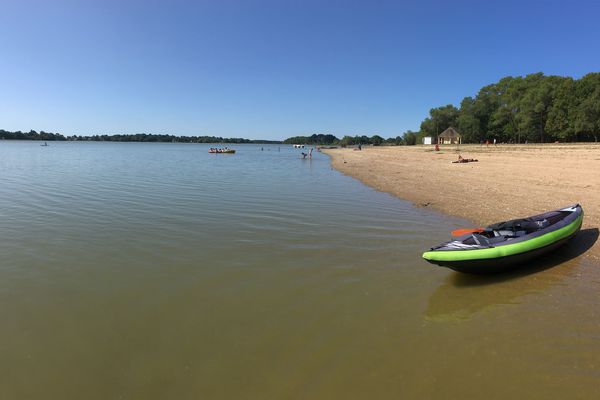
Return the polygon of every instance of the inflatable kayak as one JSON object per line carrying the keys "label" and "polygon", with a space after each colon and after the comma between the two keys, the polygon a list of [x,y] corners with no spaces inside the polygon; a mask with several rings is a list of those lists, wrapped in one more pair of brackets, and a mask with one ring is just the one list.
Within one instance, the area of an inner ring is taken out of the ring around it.
{"label": "inflatable kayak", "polygon": [[581,227],[584,213],[582,207],[578,204],[573,206],[530,217],[497,223],[433,247],[422,255],[430,263],[466,273],[491,273],[510,269],[535,258],[562,245],[578,233]]}

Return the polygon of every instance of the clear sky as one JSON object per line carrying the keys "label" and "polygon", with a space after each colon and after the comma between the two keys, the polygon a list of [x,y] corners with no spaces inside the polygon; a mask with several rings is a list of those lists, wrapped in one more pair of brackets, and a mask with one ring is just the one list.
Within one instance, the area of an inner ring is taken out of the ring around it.
{"label": "clear sky", "polygon": [[79,135],[107,133],[158,133],[275,139],[314,133],[396,136],[409,129],[416,130],[430,108],[450,103],[458,105],[461,99],[504,76],[539,72],[577,77],[600,70],[600,1],[374,1],[228,1],[132,1],[0,0],[0,128],[10,130],[41,130]]}

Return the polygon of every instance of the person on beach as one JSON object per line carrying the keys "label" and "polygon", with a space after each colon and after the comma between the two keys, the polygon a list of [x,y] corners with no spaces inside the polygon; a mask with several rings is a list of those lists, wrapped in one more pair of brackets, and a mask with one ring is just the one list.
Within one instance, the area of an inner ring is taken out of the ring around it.
{"label": "person on beach", "polygon": [[362,146],[359,142],[358,146],[358,150],[361,150],[362,148]]}
{"label": "person on beach", "polygon": [[309,158],[313,159],[312,158],[312,155],[313,149],[312,147],[309,151]]}
{"label": "person on beach", "polygon": [[474,162],[478,162],[478,160],[476,159],[466,159],[464,158],[460,155],[458,155],[458,160],[456,161],[452,161],[452,163],[465,163]]}

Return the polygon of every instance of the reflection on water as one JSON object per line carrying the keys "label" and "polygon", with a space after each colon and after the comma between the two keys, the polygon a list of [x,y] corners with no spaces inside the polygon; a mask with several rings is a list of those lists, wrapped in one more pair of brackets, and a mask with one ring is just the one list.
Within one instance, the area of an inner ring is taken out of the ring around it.
{"label": "reflection on water", "polygon": [[[443,284],[438,287],[429,299],[426,315],[426,320],[431,321],[442,322],[468,320],[476,313],[485,311],[499,305],[520,303],[527,294],[539,292],[550,286],[560,283],[564,274],[577,266],[578,262],[573,262],[568,265],[561,265],[561,274],[547,271],[537,273],[535,277],[529,276],[518,276],[513,279],[503,281],[487,282],[489,284],[471,285],[472,281],[456,274],[450,275]],[[466,285],[465,280],[469,281]]]}
{"label": "reflection on water", "polygon": [[[558,285],[581,264],[582,260],[576,259],[591,248],[598,238],[598,228],[581,230],[575,238],[560,248],[516,270],[502,274],[486,276],[455,273],[450,274],[443,284],[438,287],[429,299],[428,306],[425,316],[426,320],[439,322],[469,320],[474,314],[499,305],[508,304],[516,304],[522,301],[522,297],[532,293],[538,293],[553,285]],[[561,268],[551,269],[557,265]]]}

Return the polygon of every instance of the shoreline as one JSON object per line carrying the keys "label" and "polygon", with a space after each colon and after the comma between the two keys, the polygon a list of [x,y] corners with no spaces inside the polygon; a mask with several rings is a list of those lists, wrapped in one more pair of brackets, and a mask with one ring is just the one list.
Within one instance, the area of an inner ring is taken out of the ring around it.
{"label": "shoreline", "polygon": [[[600,144],[586,143],[580,144],[477,145],[443,145],[437,153],[429,145],[403,146],[365,147],[360,151],[351,148],[325,149],[321,151],[330,156],[332,167],[345,174],[353,177],[375,189],[412,202],[416,207],[431,207],[445,214],[469,219],[479,226],[485,226],[496,222],[538,214],[577,203],[583,206],[585,214],[582,229],[597,228],[600,223],[600,176],[595,171],[600,170]],[[583,257],[600,260],[600,240]],[[459,156],[476,159],[476,163],[452,164]]]}

